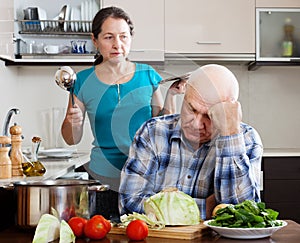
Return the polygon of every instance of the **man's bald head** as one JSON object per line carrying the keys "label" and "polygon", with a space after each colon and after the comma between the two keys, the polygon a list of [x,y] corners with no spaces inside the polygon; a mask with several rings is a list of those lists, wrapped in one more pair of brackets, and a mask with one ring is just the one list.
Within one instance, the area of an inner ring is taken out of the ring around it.
{"label": "man's bald head", "polygon": [[187,94],[189,89],[194,89],[200,96],[203,101],[209,106],[220,102],[229,101],[235,101],[238,99],[239,89],[238,81],[232,72],[227,68],[221,65],[213,64],[209,64],[201,67],[194,71],[191,75],[188,81],[187,90]]}

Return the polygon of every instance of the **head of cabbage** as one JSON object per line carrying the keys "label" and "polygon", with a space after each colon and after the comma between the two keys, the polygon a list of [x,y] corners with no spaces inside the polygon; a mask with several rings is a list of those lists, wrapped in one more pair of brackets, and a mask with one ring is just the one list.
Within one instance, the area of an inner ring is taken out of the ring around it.
{"label": "head of cabbage", "polygon": [[199,209],[194,199],[190,196],[181,191],[176,188],[168,188],[150,197],[144,202],[144,206],[145,214],[150,218],[154,220],[160,221],[166,225],[194,225],[200,223],[200,214]]}

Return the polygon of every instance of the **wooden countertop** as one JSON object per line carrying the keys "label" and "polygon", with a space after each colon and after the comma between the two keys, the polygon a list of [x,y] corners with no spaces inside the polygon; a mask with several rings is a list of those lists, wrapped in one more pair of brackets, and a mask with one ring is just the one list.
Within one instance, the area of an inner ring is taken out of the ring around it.
{"label": "wooden countertop", "polygon": [[[255,242],[264,243],[276,242],[277,243],[300,243],[300,225],[295,222],[290,220],[285,220],[289,223],[287,226],[276,232],[270,237],[264,238],[258,240],[254,240]],[[249,243],[249,240],[235,240],[221,237],[217,234],[213,232],[202,237],[191,240],[185,240],[171,239],[151,237],[147,237],[143,242],[152,243],[200,243],[216,242],[221,243],[231,243],[242,242]],[[0,232],[0,243],[31,243],[34,235],[34,231],[23,230],[13,227]],[[121,243],[130,242],[126,236],[122,235],[108,234],[105,239],[92,242],[111,243]],[[83,239],[77,239],[75,243],[85,243],[90,241]],[[58,240],[54,242],[58,243]]]}
{"label": "wooden countertop", "polygon": [[19,177],[14,177],[10,179],[0,179],[0,186],[1,186],[12,183],[18,181],[36,180],[38,181],[50,179],[55,179],[60,177],[68,173],[73,171],[77,168],[88,162],[90,158],[89,156],[89,152],[83,151],[74,152],[71,158],[41,158],[40,161],[42,162],[46,169],[46,173],[42,176],[36,177],[25,177],[27,176]]}

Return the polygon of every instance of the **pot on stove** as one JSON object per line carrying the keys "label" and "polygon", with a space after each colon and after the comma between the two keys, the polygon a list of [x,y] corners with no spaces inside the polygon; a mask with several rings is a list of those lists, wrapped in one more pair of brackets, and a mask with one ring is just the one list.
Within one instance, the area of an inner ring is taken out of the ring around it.
{"label": "pot on stove", "polygon": [[87,218],[87,219],[97,213],[101,213],[105,214],[108,209],[103,208],[95,210],[97,201],[91,199],[96,192],[100,194],[109,191],[109,185],[100,185],[98,181],[92,180],[62,179],[58,179],[56,180],[34,181],[22,181],[13,183],[9,188],[14,190],[15,198],[17,203],[16,216],[16,225],[22,228],[31,228],[36,227],[41,216],[46,213],[55,214],[61,219],[68,221],[71,217],[76,216]]}

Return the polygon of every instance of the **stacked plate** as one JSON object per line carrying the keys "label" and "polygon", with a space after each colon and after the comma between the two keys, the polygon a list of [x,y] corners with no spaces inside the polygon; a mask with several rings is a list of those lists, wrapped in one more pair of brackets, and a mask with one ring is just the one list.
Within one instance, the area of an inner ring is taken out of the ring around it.
{"label": "stacked plate", "polygon": [[81,28],[82,30],[82,26],[80,21],[81,19],[81,11],[79,6],[77,7],[72,7],[70,16],[70,20],[72,21],[70,24],[71,31],[76,32],[78,32]]}
{"label": "stacked plate", "polygon": [[[85,32],[91,32],[92,29],[91,22],[93,19],[96,13],[99,11],[100,7],[98,1],[94,0],[87,0],[83,2],[82,1],[80,8],[80,16],[82,23],[82,31]],[[75,18],[74,20],[76,20]],[[75,26],[74,28],[76,28]]]}
{"label": "stacked plate", "polygon": [[45,28],[46,27],[45,22],[47,19],[47,15],[46,11],[42,8],[38,7],[38,12],[39,20],[41,20],[40,24],[41,26],[41,27],[42,32]]}
{"label": "stacked plate", "polygon": [[[65,32],[71,31],[72,32],[92,32],[92,21],[97,12],[100,10],[100,0],[85,0],[78,6],[71,7],[69,4],[65,4],[60,11],[59,15],[56,16],[50,21],[47,20],[47,15],[46,10],[42,9],[43,8],[38,7],[39,20],[41,20],[40,26],[42,31],[48,27],[57,30],[57,29],[61,30]],[[63,19],[59,18],[63,16]]]}
{"label": "stacked plate", "polygon": [[40,149],[39,154],[47,157],[60,158],[71,157],[74,152],[76,152],[76,150],[75,149],[67,148],[54,148],[52,149],[43,149],[45,150]]}

